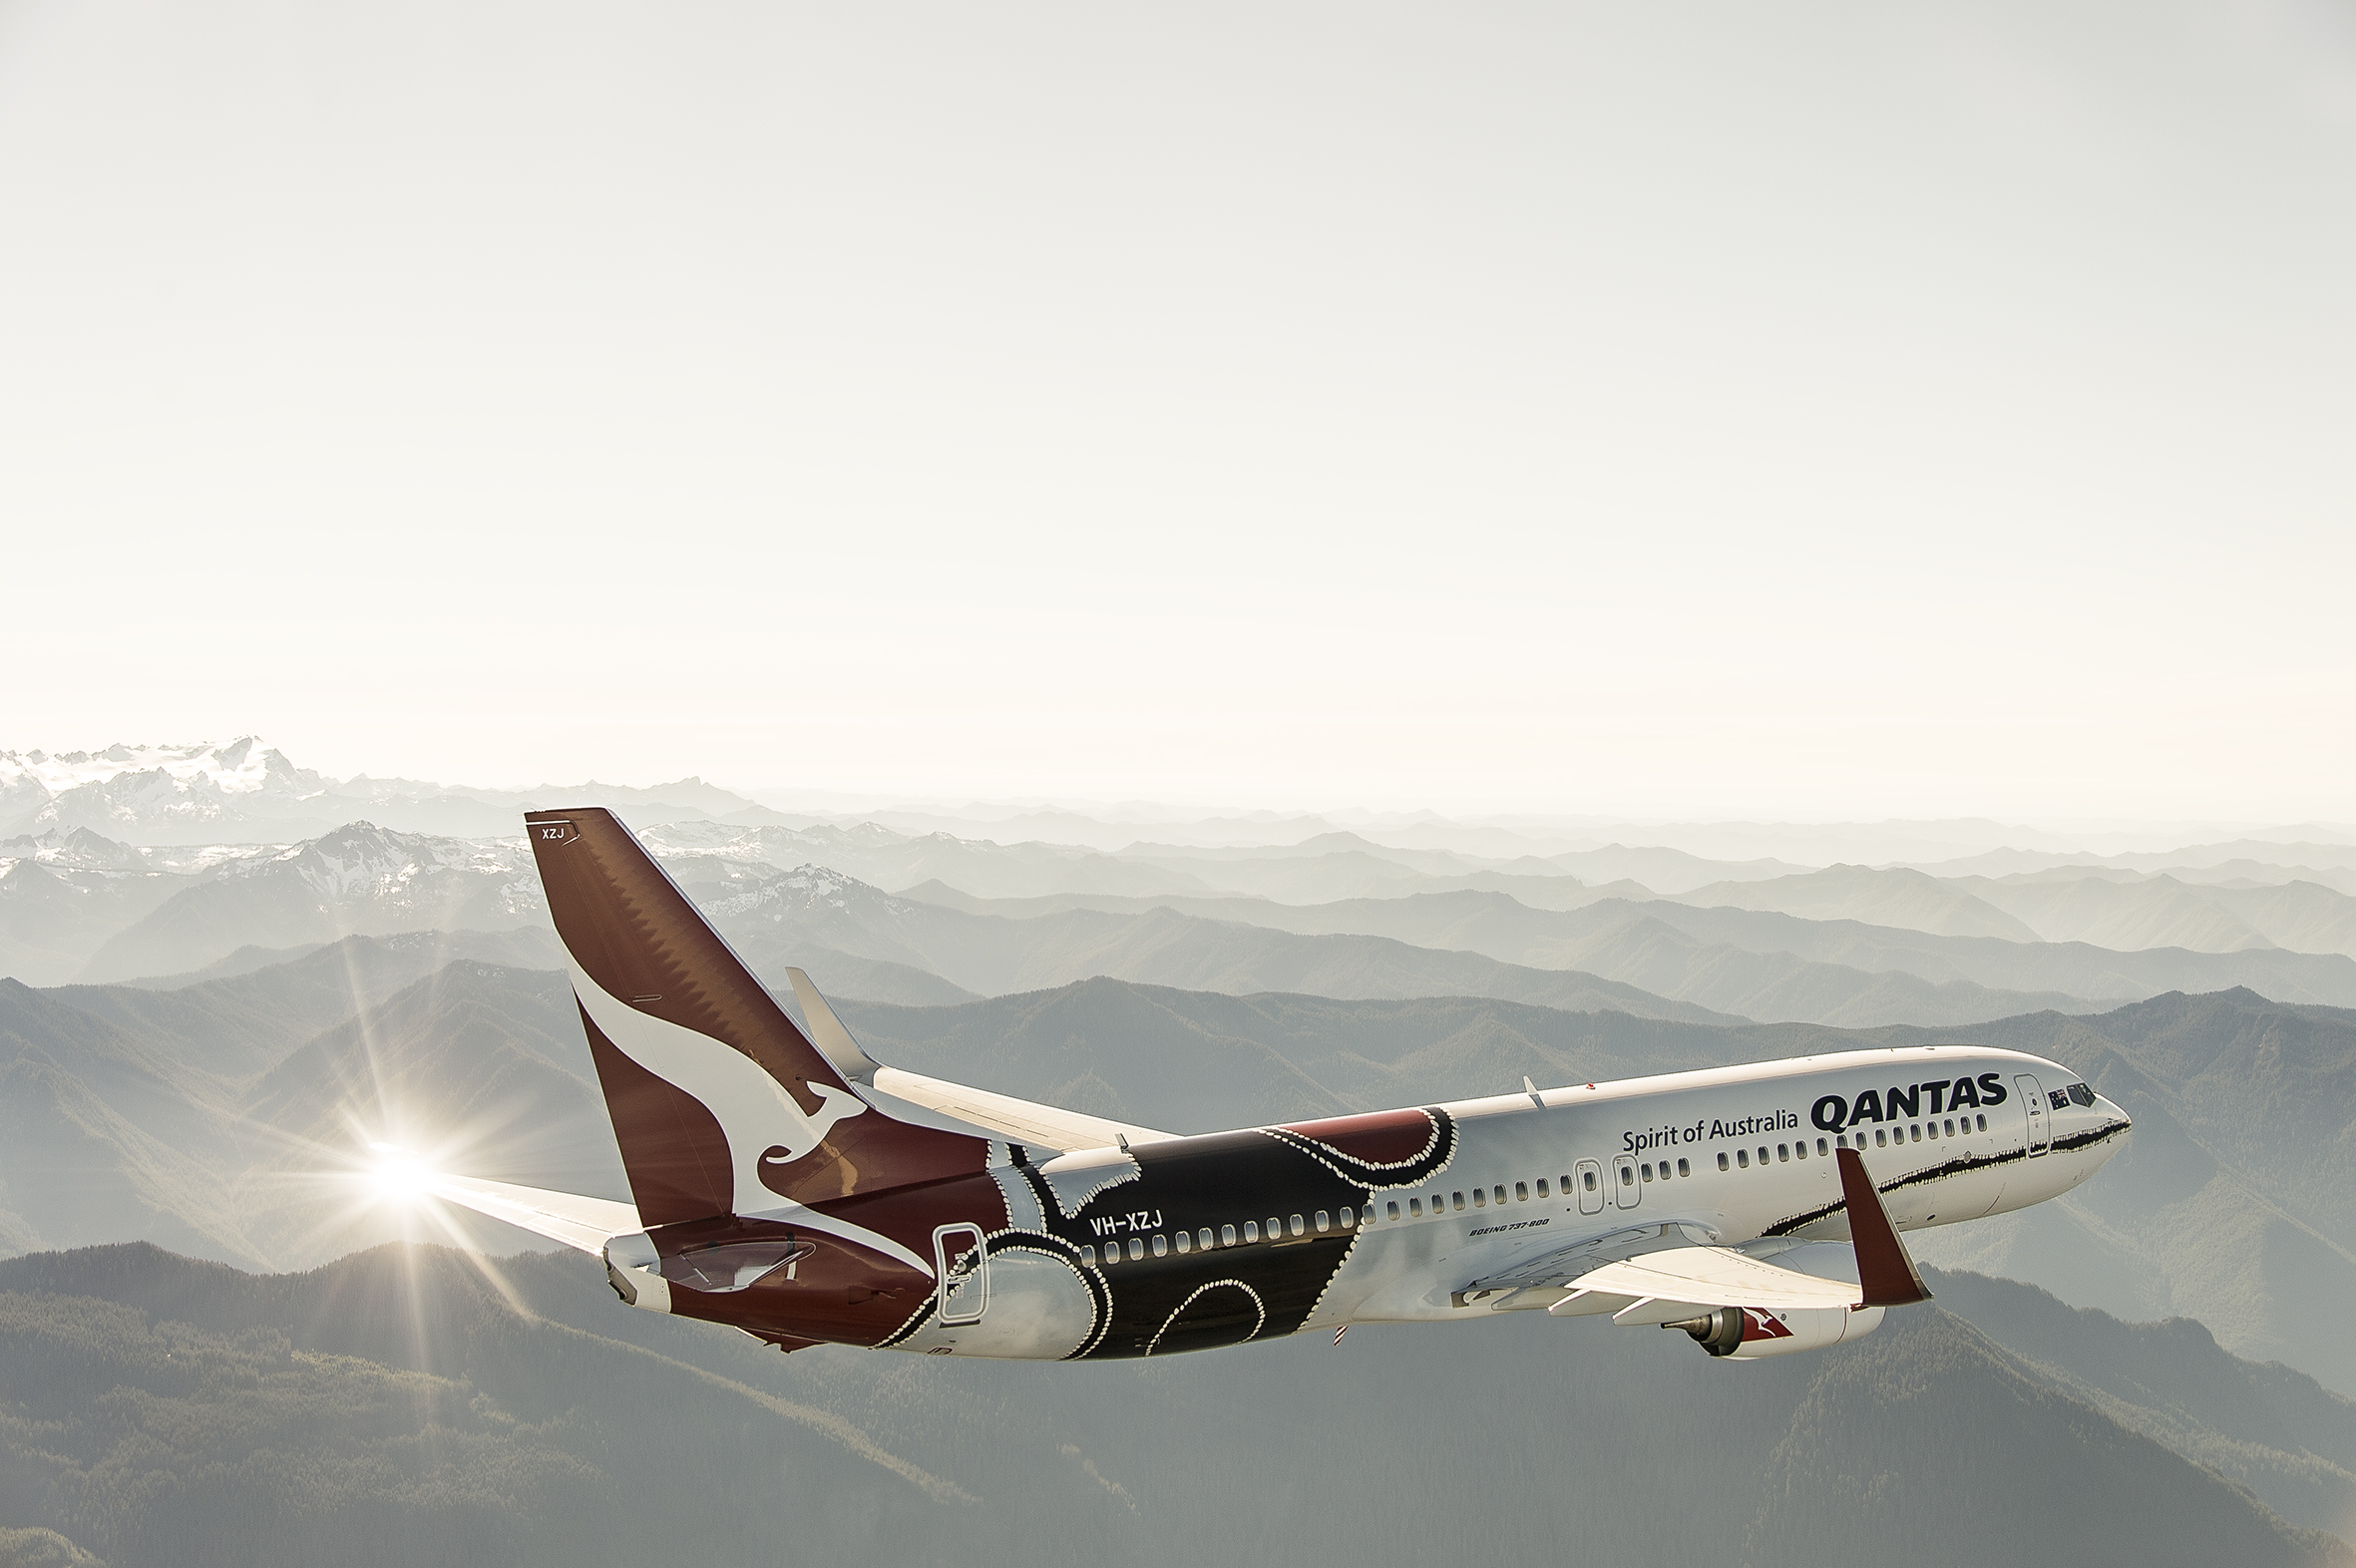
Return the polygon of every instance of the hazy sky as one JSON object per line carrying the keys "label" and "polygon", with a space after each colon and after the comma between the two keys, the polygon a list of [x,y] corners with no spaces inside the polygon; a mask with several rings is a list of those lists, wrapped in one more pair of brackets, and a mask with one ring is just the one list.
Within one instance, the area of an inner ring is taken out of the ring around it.
{"label": "hazy sky", "polygon": [[313,766],[497,782],[702,774],[742,786],[1568,811],[2356,816],[2356,6],[2349,0],[1937,5],[885,6],[0,2],[0,506],[8,543],[1,748],[263,732]]}

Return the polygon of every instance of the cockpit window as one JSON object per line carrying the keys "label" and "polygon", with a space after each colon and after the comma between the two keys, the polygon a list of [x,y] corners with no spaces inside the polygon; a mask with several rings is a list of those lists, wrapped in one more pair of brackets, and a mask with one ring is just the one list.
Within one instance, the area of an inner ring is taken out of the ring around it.
{"label": "cockpit window", "polygon": [[2083,1107],[2093,1107],[2096,1097],[2090,1085],[2080,1082],[2069,1085],[2067,1091],[2068,1098],[2073,1102]]}

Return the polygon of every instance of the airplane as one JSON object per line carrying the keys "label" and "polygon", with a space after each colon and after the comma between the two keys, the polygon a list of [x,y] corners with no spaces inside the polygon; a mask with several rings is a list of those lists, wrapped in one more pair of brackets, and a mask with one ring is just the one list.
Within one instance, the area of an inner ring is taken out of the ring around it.
{"label": "airplane", "polygon": [[1456,1322],[1527,1310],[1684,1331],[1714,1358],[1749,1360],[1841,1344],[1872,1332],[1888,1309],[1928,1300],[1902,1233],[2016,1211],[2076,1188],[2125,1145],[2131,1118],[2066,1067],[2022,1052],[1955,1043],[1855,1051],[1539,1090],[1302,1122],[1187,1136],[1058,1109],[890,1067],[868,1055],[801,969],[786,972],[808,1029],[794,1020],[623,825],[603,808],[527,813],[526,823],[633,1199],[629,1204],[428,1171],[423,1191],[601,1258],[610,1287],[629,1306],[734,1328],[788,1352],[828,1344],[939,1356],[1095,1361],[1207,1350],[1371,1323]]}

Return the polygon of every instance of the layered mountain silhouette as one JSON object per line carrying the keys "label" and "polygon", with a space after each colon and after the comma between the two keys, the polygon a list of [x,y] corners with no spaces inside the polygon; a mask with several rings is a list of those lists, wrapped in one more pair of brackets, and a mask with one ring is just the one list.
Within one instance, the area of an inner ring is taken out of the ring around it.
{"label": "layered mountain silhouette", "polygon": [[901,900],[1031,922],[1081,912],[1138,916],[1161,911],[1307,936],[1366,936],[1441,951],[1472,951],[1520,968],[1574,970],[1735,1016],[1868,1026],[1884,1022],[1963,1023],[2043,1007],[2079,1009],[2165,992],[2249,985],[2287,1000],[2356,1005],[2356,959],[2267,951],[2224,955],[2167,950],[2124,954],[2083,944],[2025,943],[1986,937],[1941,937],[1910,930],[1731,908],[1607,898],[1573,910],[1535,910],[1502,893],[1475,890],[1298,906],[1258,899],[1118,898],[1077,893],[1020,901],[982,901],[935,882],[906,890]]}
{"label": "layered mountain silhouette", "polygon": [[[1026,1562],[1284,1561],[1320,1565],[1457,1556],[1552,1557],[1569,1538],[1600,1561],[1871,1561],[1889,1549],[1891,1519],[1859,1498],[1952,1498],[1962,1453],[1970,1489],[2037,1523],[2042,1550],[2086,1560],[2333,1568],[2356,1560],[2342,1541],[2283,1516],[2345,1517],[2349,1405],[2234,1360],[2173,1326],[2128,1327],[1998,1283],[1933,1277],[1977,1323],[1933,1305],[1904,1311],[1857,1347],[1731,1370],[1677,1336],[1519,1315],[1470,1330],[1395,1325],[1176,1361],[1068,1369],[928,1362],[822,1349],[784,1357],[732,1333],[623,1308],[583,1256],[524,1255],[487,1270],[442,1248],[381,1247],[307,1274],[257,1277],[137,1245],[0,1262],[0,1483],[19,1532],[114,1565],[618,1564],[670,1559],[963,1561],[980,1541],[1019,1542]],[[1658,1477],[1739,1431],[1761,1454],[1662,1506]],[[1982,1531],[1910,1529],[1908,1561],[1976,1564],[1987,1550]],[[2221,1424],[2185,1418],[2179,1400],[2197,1385]]]}
{"label": "layered mountain silhouette", "polygon": [[[1921,1236],[1917,1249],[1930,1261],[2015,1275],[2127,1318],[2198,1316],[2234,1353],[2285,1361],[2356,1393],[2356,1355],[2339,1336],[2315,1333],[2312,1304],[2356,1293],[2356,1206],[2346,1152],[2356,1117],[2356,1014],[2283,1005],[2246,991],[2159,998],[2089,1015],[2050,1011],[1946,1028],[1730,1023],[1461,995],[1345,998],[1296,993],[1225,994],[1102,978],[943,1005],[859,998],[856,979],[916,972],[818,948],[798,953],[879,1057],[919,1071],[1180,1132],[1364,1110],[1541,1082],[1574,1082],[1861,1046],[1979,1040],[2047,1054],[2085,1072],[2138,1117],[2139,1135],[2095,1186],[2021,1215]],[[305,1264],[403,1232],[396,1218],[363,1208],[348,1177],[370,1141],[400,1142],[474,1174],[619,1196],[623,1190],[573,1003],[561,975],[516,959],[514,933],[348,941],[287,963],[178,986],[0,987],[0,1247],[18,1251],[142,1236],[242,1266]],[[877,895],[843,879],[811,878],[798,895],[829,908]]]}
{"label": "layered mountain silhouette", "polygon": [[[316,773],[253,741],[1,757],[0,1070],[0,1567],[297,1562],[989,1559],[1006,1542],[1037,1560],[1350,1562],[1471,1556],[1777,1563],[1984,1556],[1987,1530],[1939,1527],[1959,1497],[2049,1555],[2175,1562],[2347,1563],[2356,1523],[2356,1348],[2333,1316],[2356,1292],[2356,830],[2313,825],[2202,844],[2080,839],[1986,822],[1688,826],[1038,807],[790,812],[702,782],[512,791]],[[797,1353],[620,1307],[589,1258],[525,1254],[496,1269],[422,1241],[538,1246],[490,1220],[386,1207],[358,1175],[379,1140],[464,1172],[620,1198],[626,1186],[517,819],[525,807],[614,805],[758,971],[805,966],[880,1059],[985,1087],[1184,1132],[1835,1049],[1985,1040],[2060,1059],[2132,1110],[2137,1136],[2092,1184],[2026,1213],[1913,1238],[1936,1298],[1853,1348],[1729,1370],[1674,1336],[1520,1315],[1467,1330],[1359,1326],[1348,1339],[1082,1372]]]}

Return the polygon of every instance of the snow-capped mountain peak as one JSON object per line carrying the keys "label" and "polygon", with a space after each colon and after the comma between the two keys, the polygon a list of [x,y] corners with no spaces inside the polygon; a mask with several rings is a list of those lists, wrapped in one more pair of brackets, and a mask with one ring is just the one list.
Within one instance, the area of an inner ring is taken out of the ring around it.
{"label": "snow-capped mountain peak", "polygon": [[914,914],[913,907],[875,887],[843,873],[808,862],[793,871],[769,879],[754,890],[705,904],[705,913],[715,917],[739,917],[762,914],[775,919],[786,913],[830,909],[847,912],[857,909],[895,916]]}
{"label": "snow-capped mountain peak", "polygon": [[319,895],[338,902],[359,897],[384,897],[439,872],[457,872],[527,881],[536,892],[538,884],[524,840],[462,840],[396,832],[364,821],[347,824],[322,837],[289,846],[279,852],[223,867],[224,877],[248,877],[290,872]]}
{"label": "snow-capped mountain peak", "polygon": [[265,747],[256,736],[244,736],[225,744],[112,745],[97,753],[0,752],[0,789],[29,778],[54,796],[89,785],[110,783],[127,774],[159,775],[172,786],[185,790],[201,784],[222,795],[250,794],[272,789],[302,796],[320,793],[328,782],[313,771],[297,768],[276,749]]}

